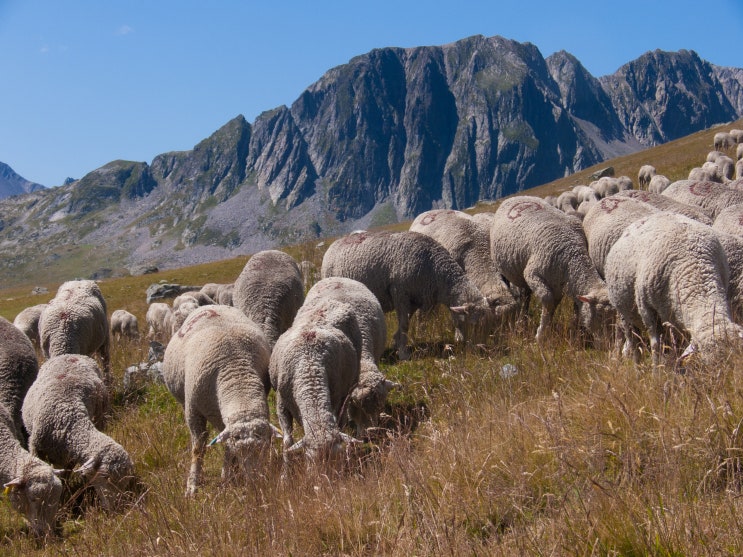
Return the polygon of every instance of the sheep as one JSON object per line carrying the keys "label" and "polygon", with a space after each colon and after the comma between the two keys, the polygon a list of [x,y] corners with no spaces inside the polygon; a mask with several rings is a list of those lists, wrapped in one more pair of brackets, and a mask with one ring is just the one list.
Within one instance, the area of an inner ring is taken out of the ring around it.
{"label": "sheep", "polygon": [[737,144],[743,143],[743,130],[739,129],[732,129],[728,131],[730,135]]}
{"label": "sheep", "polygon": [[601,277],[604,278],[604,268],[606,258],[612,246],[621,235],[628,225],[637,220],[659,211],[653,206],[628,196],[615,195],[603,199],[589,211],[583,221],[583,226],[587,242],[589,255]]}
{"label": "sheep", "polygon": [[48,358],[64,354],[75,354],[90,355],[97,352],[101,356],[106,381],[110,383],[110,338],[106,302],[97,284],[91,280],[76,280],[63,283],[41,316],[39,325],[41,346],[44,356]]}
{"label": "sheep", "polygon": [[38,377],[29,390],[22,407],[23,422],[29,434],[29,452],[57,467],[66,468],[77,466],[76,472],[85,478],[95,489],[102,507],[107,510],[118,508],[134,484],[134,465],[128,453],[122,446],[100,430],[105,424],[110,402],[106,387],[101,378],[98,366],[92,358],[77,354],[65,354],[58,356],[53,356],[40,367]]}
{"label": "sheep", "polygon": [[[494,212],[490,211],[485,211],[472,215],[472,219],[482,225],[486,226],[488,230],[492,224],[495,214]],[[555,204],[557,199],[553,196],[547,196],[554,198]],[[545,198],[545,201],[551,204],[552,203]]]}
{"label": "sheep", "polygon": [[19,312],[14,319],[13,324],[23,332],[33,343],[35,347],[40,347],[39,328],[39,322],[41,314],[48,304],[44,303],[28,307]]}
{"label": "sheep", "polygon": [[691,342],[681,359],[693,351],[699,350],[710,358],[721,340],[741,338],[743,330],[732,322],[727,294],[728,284],[728,266],[724,250],[714,230],[710,227],[681,215],[661,211],[638,221],[628,227],[609,252],[605,267],[607,284],[611,301],[618,311],[625,338],[623,354],[637,361],[636,330],[643,326],[649,334],[653,366],[660,363],[662,326],[666,323],[690,334]]}
{"label": "sheep", "polygon": [[172,321],[173,319],[171,306],[162,302],[151,302],[146,313],[146,320],[148,327],[147,339],[151,340],[166,340],[170,338],[172,330]]}
{"label": "sheep", "polygon": [[725,208],[732,205],[743,203],[743,192],[727,186],[713,182],[698,182],[690,180],[682,180],[673,183],[661,194],[684,203],[701,207],[713,220]]}
{"label": "sheep", "polygon": [[360,281],[375,294],[385,312],[395,310],[399,326],[393,337],[400,360],[410,359],[408,345],[408,329],[411,316],[419,309],[424,312],[431,310],[439,304],[446,304],[449,308],[455,323],[462,327],[464,322],[477,323],[494,312],[488,301],[445,248],[434,239],[420,233],[408,231],[394,233],[358,231],[334,241],[325,253],[321,268],[321,277],[342,276]]}
{"label": "sheep", "polygon": [[608,310],[609,302],[606,287],[589,256],[585,235],[581,224],[551,207],[538,197],[526,196],[515,196],[502,202],[496,213],[495,220],[491,228],[491,252],[494,263],[507,280],[518,287],[527,288],[538,298],[542,306],[540,323],[536,335],[537,341],[542,341],[550,325],[553,314],[564,294],[571,296],[580,311],[582,323],[587,329],[594,328],[597,311],[603,316]]}
{"label": "sheep", "polygon": [[727,258],[729,273],[729,277],[728,298],[730,302],[733,320],[740,325],[743,318],[743,237],[738,234],[730,233],[724,231],[717,228],[716,223],[713,228],[717,234],[718,238]]}
{"label": "sheep", "polygon": [[726,155],[720,151],[714,150],[709,152],[708,151],[705,162],[715,162],[719,157],[724,156]]}
{"label": "sheep", "polygon": [[[409,230],[429,236],[444,246],[489,303],[501,315],[516,310],[517,303],[512,293],[494,265],[490,252],[490,225],[481,225],[466,213],[459,211],[440,209],[435,209],[419,214],[411,224]],[[455,341],[462,342],[465,338],[463,332],[455,328]]]}
{"label": "sheep", "polygon": [[576,196],[577,200],[577,205],[585,201],[596,201],[599,199],[599,195],[595,189],[589,186],[583,185],[575,185],[572,189]]}
{"label": "sheep", "polygon": [[231,306],[233,305],[233,301],[234,283],[230,283],[228,284],[223,284],[218,288],[215,300],[216,304]]}
{"label": "sheep", "polygon": [[736,161],[740,161],[743,157],[743,143],[739,143],[737,147],[736,148]]}
{"label": "sheep", "polygon": [[63,471],[53,469],[50,465],[33,456],[22,447],[18,439],[19,435],[10,412],[4,404],[0,402],[0,482],[3,486],[13,508],[25,516],[34,535],[40,539],[55,533],[56,515],[59,508],[63,487],[58,475]]}
{"label": "sheep", "polygon": [[735,170],[735,161],[731,158],[727,156],[721,156],[715,161],[714,165],[716,166],[718,179],[719,177],[722,182],[727,182],[732,180],[734,176]]}
{"label": "sheep", "polygon": [[397,383],[387,380],[378,366],[386,344],[387,331],[385,315],[379,302],[372,292],[361,282],[343,277],[329,277],[319,281],[308,291],[305,301],[298,313],[296,319],[302,319],[305,313],[323,305],[327,300],[343,302],[349,304],[356,317],[361,335],[361,349],[359,378],[358,383],[351,393],[348,404],[348,416],[356,424],[356,437],[363,437],[366,430],[377,426],[380,415],[384,408],[388,394],[392,388],[400,387]]}
{"label": "sheep", "polygon": [[699,167],[695,167],[689,172],[688,177],[688,181],[705,182],[719,182],[716,170],[711,170]]}
{"label": "sheep", "polygon": [[712,227],[719,232],[723,232],[743,237],[743,203],[734,205],[725,208],[720,211],[712,224]]}
{"label": "sheep", "polygon": [[673,212],[684,215],[705,224],[711,225],[712,221],[708,211],[696,205],[690,205],[676,200],[670,197],[648,191],[630,190],[632,191],[621,191],[617,195],[631,198],[639,200],[661,210]]}
{"label": "sheep", "polygon": [[183,408],[191,439],[191,465],[187,481],[186,496],[193,496],[201,484],[203,460],[207,445],[207,422],[220,432],[210,444],[223,443],[225,448],[222,475],[224,482],[248,476],[255,468],[261,456],[269,447],[275,428],[270,424],[267,395],[270,385],[268,371],[270,348],[263,331],[239,309],[224,305],[201,306],[191,313],[170,340],[163,359],[163,378],[169,390]]}
{"label": "sheep", "polygon": [[[343,443],[357,441],[341,431],[344,404],[359,381],[362,336],[356,316],[350,304],[327,298],[322,306],[314,306],[297,319],[277,340],[272,353],[269,368],[271,383],[276,392],[276,409],[283,435],[284,463],[288,463],[290,454],[304,448],[309,464],[330,460],[341,455]],[[304,431],[304,438],[295,444],[293,437],[293,421],[300,423]]]}
{"label": "sheep", "polygon": [[651,180],[656,174],[656,168],[651,165],[647,164],[641,166],[638,173],[638,183],[640,188],[644,189],[648,189]]}
{"label": "sheep", "polygon": [[735,169],[735,177],[737,181],[743,180],[743,159],[741,159],[736,162]]}
{"label": "sheep", "polygon": [[671,181],[668,177],[663,175],[657,174],[651,178],[647,188],[647,191],[651,193],[660,194],[670,185]]}
{"label": "sheep", "polygon": [[171,336],[179,329],[189,314],[201,306],[209,305],[213,305],[216,303],[212,298],[200,291],[194,292],[187,292],[180,295],[175,298],[172,303]]}
{"label": "sheep", "polygon": [[302,274],[296,262],[290,255],[278,250],[266,250],[254,254],[245,265],[235,282],[232,303],[262,328],[272,348],[279,336],[290,327],[297,311],[304,301],[304,284]]}
{"label": "sheep", "polygon": [[0,317],[0,402],[9,413],[19,440],[22,444],[26,445],[26,438],[21,415],[22,404],[27,392],[38,375],[38,363],[35,349],[28,337],[5,318]]}
{"label": "sheep", "polygon": [[126,338],[130,340],[135,340],[139,338],[139,331],[138,320],[136,316],[124,309],[117,309],[112,313],[110,321],[111,335],[118,339]]}
{"label": "sheep", "polygon": [[728,132],[719,132],[714,134],[713,142],[715,150],[722,151],[726,151],[730,149],[736,142],[732,135]]}
{"label": "sheep", "polygon": [[573,191],[567,191],[560,194],[557,199],[557,208],[564,212],[567,212],[571,210],[575,210],[579,204],[577,196]]}

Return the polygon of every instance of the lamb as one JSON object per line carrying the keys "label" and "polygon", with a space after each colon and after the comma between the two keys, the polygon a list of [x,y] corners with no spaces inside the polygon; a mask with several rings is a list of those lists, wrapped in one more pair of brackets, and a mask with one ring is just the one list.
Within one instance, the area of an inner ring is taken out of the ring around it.
{"label": "lamb", "polygon": [[651,178],[647,188],[647,192],[658,194],[662,193],[671,183],[670,179],[664,175],[656,174]]}
{"label": "lamb", "polygon": [[41,539],[54,533],[57,513],[63,489],[61,481],[57,476],[62,470],[55,470],[48,464],[30,454],[22,447],[18,439],[19,435],[10,413],[3,403],[0,403],[0,482],[4,487],[13,508],[25,516],[34,535]]}
{"label": "lamb", "polygon": [[725,340],[740,339],[743,330],[732,322],[727,295],[728,283],[728,269],[726,256],[716,234],[710,227],[678,214],[661,212],[632,223],[609,251],[605,267],[610,299],[618,311],[625,338],[623,354],[637,360],[636,341],[636,330],[643,326],[649,333],[653,365],[657,366],[660,361],[662,324],[668,323],[680,330],[688,332],[691,337],[690,347],[682,357],[698,349],[709,358]]}
{"label": "lamb", "polygon": [[23,332],[33,343],[35,347],[40,347],[39,326],[39,322],[41,314],[48,304],[44,303],[28,307],[19,312],[14,319],[13,324]]}
{"label": "lamb", "polygon": [[[481,225],[465,212],[440,209],[427,211],[417,216],[408,230],[429,236],[444,246],[487,300],[490,306],[496,309],[497,314],[509,313],[516,309],[517,302],[493,263],[490,251],[490,225]],[[464,340],[464,335],[457,327],[454,338],[459,342]]]}
{"label": "lamb", "polygon": [[125,338],[131,340],[135,340],[139,338],[139,329],[137,317],[128,311],[123,309],[117,309],[112,313],[110,321],[111,335],[118,339]]}
{"label": "lamb", "polygon": [[[322,305],[313,307],[295,320],[291,328],[284,332],[274,346],[269,367],[271,383],[276,392],[276,408],[283,435],[284,459],[287,464],[290,454],[303,448],[310,464],[340,457],[344,443],[357,441],[341,431],[341,421],[345,404],[359,380],[360,360],[362,349],[362,335],[354,312],[350,304],[338,300],[324,299]],[[295,444],[293,437],[293,421],[302,424],[304,438]]]}
{"label": "lamb", "polygon": [[712,225],[712,220],[709,215],[708,211],[696,205],[691,205],[676,200],[670,197],[648,191],[631,190],[620,192],[616,195],[621,196],[628,197],[642,201],[662,211],[668,211],[684,215],[705,224]]}
{"label": "lamb", "polygon": [[319,281],[308,291],[305,301],[296,318],[298,320],[303,318],[304,314],[324,305],[326,301],[349,303],[357,320],[361,335],[361,349],[359,378],[358,383],[351,393],[348,405],[348,416],[356,424],[356,437],[363,437],[365,431],[376,426],[390,390],[399,386],[396,382],[388,381],[378,367],[386,343],[387,331],[385,315],[379,302],[372,292],[361,282],[343,277],[329,277]]}
{"label": "lamb", "polygon": [[659,212],[655,207],[642,201],[626,196],[615,195],[603,199],[589,211],[583,221],[583,226],[587,242],[589,255],[599,274],[603,279],[606,258],[611,248],[629,224],[651,214]]}
{"label": "lamb", "polygon": [[527,288],[540,300],[542,307],[541,317],[536,337],[539,342],[544,339],[555,310],[565,293],[571,296],[580,312],[582,323],[587,329],[594,328],[597,316],[603,317],[610,308],[606,287],[589,256],[586,239],[581,224],[543,202],[541,198],[529,196],[515,196],[502,202],[496,213],[495,220],[491,229],[491,253],[496,266],[510,283],[521,288]]}
{"label": "lamb", "polygon": [[170,338],[172,330],[172,309],[170,305],[162,302],[154,302],[150,304],[146,313],[146,321],[149,328],[147,338],[150,340],[166,340]]}
{"label": "lamb", "polygon": [[395,310],[398,322],[398,328],[394,335],[398,356],[402,360],[409,359],[408,332],[410,319],[416,310],[429,311],[441,303],[449,306],[454,322],[460,326],[467,320],[471,323],[477,323],[494,312],[490,304],[446,249],[432,238],[419,233],[410,231],[393,233],[357,231],[333,242],[324,255],[321,270],[321,277],[342,276],[360,281],[375,294],[385,312]]}
{"label": "lamb", "polygon": [[25,334],[4,318],[0,316],[0,403],[9,414],[13,424],[13,429],[18,435],[18,440],[25,445],[26,439],[21,416],[21,408],[27,392],[38,375],[38,363],[34,346]]}
{"label": "lamb", "polygon": [[297,311],[304,301],[304,286],[302,274],[295,260],[289,255],[278,250],[266,250],[255,254],[250,258],[236,280],[233,295],[234,306],[238,308],[262,328],[271,348],[275,344],[279,336],[290,327]]}
{"label": "lamb", "polygon": [[656,170],[654,166],[646,164],[641,166],[638,173],[638,184],[641,189],[648,189],[651,180],[656,174]]}
{"label": "lamb", "polygon": [[713,220],[725,208],[732,205],[743,203],[743,192],[731,187],[712,182],[698,182],[690,180],[681,180],[673,183],[664,191],[663,195],[681,202],[698,206],[705,210]]}
{"label": "lamb", "polygon": [[97,352],[102,359],[106,381],[110,382],[110,338],[106,302],[97,284],[91,280],[77,280],[63,283],[59,288],[56,294],[42,314],[39,325],[41,345],[44,356],[49,358],[63,354],[75,354],[90,355]]}
{"label": "lamb", "polygon": [[223,443],[225,448],[222,475],[224,482],[249,477],[260,460],[261,455],[268,449],[275,429],[270,423],[267,396],[270,385],[268,371],[270,348],[263,331],[239,309],[224,305],[201,306],[191,313],[169,342],[163,360],[163,377],[167,387],[183,408],[191,439],[191,465],[187,481],[186,496],[194,495],[201,484],[203,460],[207,445],[207,422],[220,432],[210,444]]}
{"label": "lamb", "polygon": [[86,478],[95,489],[102,507],[108,510],[118,508],[124,501],[134,482],[134,465],[128,453],[122,446],[100,430],[104,426],[110,402],[107,390],[95,361],[87,356],[76,354],[65,354],[52,357],[41,366],[36,380],[29,390],[22,407],[23,422],[29,434],[29,452],[57,467],[66,468],[78,466],[76,472]]}

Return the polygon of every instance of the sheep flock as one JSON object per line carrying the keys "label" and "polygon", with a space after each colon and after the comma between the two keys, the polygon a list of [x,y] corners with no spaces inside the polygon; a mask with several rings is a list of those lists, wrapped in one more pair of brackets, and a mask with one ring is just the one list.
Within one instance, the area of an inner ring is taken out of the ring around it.
{"label": "sheep flock", "polygon": [[[354,231],[328,245],[320,268],[271,249],[253,255],[232,284],[209,283],[167,301],[151,301],[144,321],[158,376],[182,408],[192,448],[184,485],[185,497],[195,497],[203,480],[203,461],[206,450],[224,451],[223,482],[249,482],[256,465],[281,452],[282,482],[296,461],[313,470],[335,470],[357,445],[372,444],[384,429],[387,394],[406,386],[386,378],[381,363],[416,358],[414,333],[409,330],[412,317],[424,320],[437,305],[449,309],[452,337],[465,350],[497,341],[502,328],[533,320],[537,332],[527,340],[541,344],[552,333],[554,312],[564,298],[570,301],[575,315],[569,327],[587,344],[638,364],[646,354],[653,369],[682,370],[690,357],[709,364],[743,343],[743,135],[735,130],[715,135],[713,149],[684,180],[671,181],[650,164],[641,165],[636,178],[606,176],[545,198],[528,195],[509,196],[494,211],[475,214],[445,208],[425,211],[404,232]],[[140,340],[138,318],[123,308],[111,311],[94,280],[76,280],[63,283],[51,301],[21,311],[14,322],[0,320],[0,417],[0,477],[12,506],[28,520],[30,532],[42,541],[58,534],[57,513],[62,483],[74,481],[92,488],[88,503],[116,512],[133,501],[142,484],[127,449],[106,433],[112,398],[110,351],[113,344]],[[394,312],[398,328],[388,337],[386,314]],[[269,410],[269,394],[276,394],[276,419]],[[532,319],[529,307],[533,298],[540,316]],[[294,424],[301,426],[302,438],[295,439]]]}

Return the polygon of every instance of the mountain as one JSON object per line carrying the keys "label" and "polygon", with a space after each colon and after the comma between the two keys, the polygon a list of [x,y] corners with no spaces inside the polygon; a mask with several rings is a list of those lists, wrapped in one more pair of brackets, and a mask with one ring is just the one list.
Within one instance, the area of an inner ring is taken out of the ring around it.
{"label": "mountain", "polygon": [[189,151],[163,153],[150,162],[114,161],[69,184],[0,201],[0,271],[11,277],[33,271],[40,261],[49,266],[72,266],[77,274],[103,268],[111,272],[143,265],[169,268],[223,258],[411,218],[432,207],[466,208],[481,200],[492,200],[548,182],[619,155],[628,154],[743,116],[743,69],[717,67],[690,51],[650,51],[607,76],[593,77],[572,54],[562,51],[545,58],[534,45],[496,37],[475,36],[442,46],[375,49],[327,72],[288,106],[281,106],[259,115],[253,123],[238,115]]}
{"label": "mountain", "polygon": [[18,175],[11,167],[4,163],[0,162],[0,199],[12,196],[36,191],[45,187],[41,185],[30,181]]}

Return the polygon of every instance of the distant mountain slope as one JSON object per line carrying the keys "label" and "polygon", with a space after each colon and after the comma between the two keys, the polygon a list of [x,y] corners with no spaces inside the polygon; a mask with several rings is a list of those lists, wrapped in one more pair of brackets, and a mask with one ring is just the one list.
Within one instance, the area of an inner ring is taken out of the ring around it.
{"label": "distant mountain slope", "polygon": [[16,173],[11,167],[4,163],[0,162],[0,199],[29,192],[45,188],[41,185],[27,180]]}
{"label": "distant mountain slope", "polygon": [[81,256],[76,269],[94,269],[103,264],[129,268],[144,264],[173,267],[222,258],[410,218],[434,206],[460,209],[537,186],[619,155],[629,154],[743,116],[743,69],[716,67],[690,51],[647,53],[608,76],[592,77],[576,58],[563,50],[545,59],[534,45],[496,37],[475,36],[442,46],[376,49],[328,71],[290,106],[281,106],[262,114],[251,124],[238,115],[189,151],[163,153],[150,162],[114,161],[73,183],[0,202],[0,271],[19,274],[43,252],[50,262]]}

